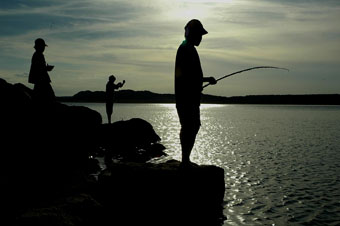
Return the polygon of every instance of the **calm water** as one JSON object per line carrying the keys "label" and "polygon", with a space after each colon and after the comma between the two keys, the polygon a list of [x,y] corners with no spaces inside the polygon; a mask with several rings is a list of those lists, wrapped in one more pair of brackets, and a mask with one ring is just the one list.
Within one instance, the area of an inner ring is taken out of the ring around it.
{"label": "calm water", "polygon": [[[238,105],[201,105],[201,117],[202,125],[192,155],[192,161],[201,164],[213,164],[224,168],[226,187],[224,202],[225,206],[224,213],[227,218],[224,225],[340,225],[340,106],[306,106]],[[180,145],[178,136],[180,127],[174,104],[116,104],[114,108],[113,121],[129,119],[135,117],[143,118],[151,123],[167,148],[167,152],[171,158],[180,160]],[[89,107],[101,113],[106,124],[105,104],[77,104]]]}

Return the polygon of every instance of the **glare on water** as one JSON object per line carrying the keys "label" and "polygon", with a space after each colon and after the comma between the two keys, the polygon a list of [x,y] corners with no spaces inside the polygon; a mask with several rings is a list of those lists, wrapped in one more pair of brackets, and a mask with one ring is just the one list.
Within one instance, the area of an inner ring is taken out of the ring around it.
{"label": "glare on water", "polygon": [[[306,224],[333,225],[340,224],[340,111],[340,106],[311,106],[235,105],[203,105],[201,107],[201,125],[192,154],[191,160],[199,164],[212,164],[222,167],[225,171],[225,178],[226,188],[224,202],[224,213],[227,218],[224,225],[283,225]],[[143,118],[152,124],[156,132],[162,139],[161,143],[166,146],[169,157],[180,160],[181,152],[179,137],[180,125],[174,104],[116,104],[114,108],[113,121],[130,119],[136,117]],[[88,104],[85,105],[102,113],[103,121],[107,123],[104,104]]]}

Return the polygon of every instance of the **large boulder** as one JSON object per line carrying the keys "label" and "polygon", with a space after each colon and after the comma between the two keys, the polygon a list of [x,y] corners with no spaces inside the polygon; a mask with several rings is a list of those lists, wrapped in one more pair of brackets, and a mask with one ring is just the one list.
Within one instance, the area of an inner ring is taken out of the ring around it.
{"label": "large boulder", "polygon": [[[2,134],[7,138],[2,140],[9,145],[0,144],[2,152],[15,154],[14,159],[18,160],[24,157],[34,156],[34,158],[38,158],[35,153],[41,154],[49,152],[50,153],[56,151],[55,155],[64,154],[70,155],[81,148],[88,147],[90,143],[94,143],[93,134],[93,129],[96,129],[102,122],[101,115],[97,112],[88,108],[79,106],[68,106],[57,102],[45,103],[37,103],[32,100],[32,90],[22,84],[10,84],[0,78],[0,103],[1,107],[0,118],[0,122],[2,126]],[[69,147],[75,148],[72,151]],[[28,154],[23,156],[20,154]],[[57,151],[56,147],[60,148]]]}
{"label": "large boulder", "polygon": [[214,166],[195,166],[188,168],[182,168],[179,161],[171,160],[165,163],[159,164],[123,163],[116,163],[106,169],[99,175],[100,195],[98,198],[108,210],[112,218],[119,223],[115,225],[204,225],[219,225],[223,222],[222,203],[225,189],[224,176],[224,169]]}
{"label": "large boulder", "polygon": [[109,165],[112,159],[119,159],[126,161],[145,162],[155,157],[159,157],[166,154],[162,151],[166,148],[158,142],[162,139],[157,134],[150,123],[142,119],[138,118],[134,118],[124,121],[118,121],[112,124],[103,124],[98,131],[98,145],[104,152],[106,163]]}
{"label": "large boulder", "polygon": [[0,101],[1,109],[0,114],[1,136],[0,149],[0,175],[1,177],[0,184],[4,191],[9,192],[1,204],[5,206],[9,210],[18,209],[38,200],[43,199],[50,193],[55,193],[77,174],[87,171],[89,152],[97,145],[93,135],[102,122],[101,115],[97,112],[85,107],[67,106],[58,102],[44,103],[37,103],[32,98],[32,90],[21,84],[10,84],[0,78]]}

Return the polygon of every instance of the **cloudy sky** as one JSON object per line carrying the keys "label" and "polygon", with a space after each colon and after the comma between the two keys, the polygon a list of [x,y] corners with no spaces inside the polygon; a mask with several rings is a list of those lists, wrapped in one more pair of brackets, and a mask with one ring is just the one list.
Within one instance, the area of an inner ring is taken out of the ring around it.
{"label": "cloudy sky", "polygon": [[187,0],[140,0],[136,1],[116,0],[0,0],[0,77],[12,83],[20,82],[32,88],[27,82],[34,42],[39,36],[49,45],[44,52],[47,63],[56,66],[50,74],[53,87],[57,96],[72,95],[82,90],[104,90],[109,75],[114,74],[118,80],[126,80],[126,89],[145,90],[161,93],[173,93],[174,62],[178,46],[183,41],[184,26],[192,18],[200,19],[208,33],[203,39],[201,45],[197,48],[205,76],[213,76],[217,78],[235,71],[255,66],[268,65],[289,68],[290,72],[270,69],[256,70],[233,76],[205,89],[204,93],[226,96],[261,94],[295,94],[340,93],[340,1],[334,0]]}

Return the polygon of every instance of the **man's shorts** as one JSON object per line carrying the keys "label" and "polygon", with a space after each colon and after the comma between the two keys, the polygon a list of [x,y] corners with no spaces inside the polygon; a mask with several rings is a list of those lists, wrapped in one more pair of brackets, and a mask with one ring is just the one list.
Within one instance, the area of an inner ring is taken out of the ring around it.
{"label": "man's shorts", "polygon": [[179,117],[180,123],[182,127],[195,128],[199,128],[201,124],[200,119],[200,110],[199,106],[176,106],[178,115]]}

